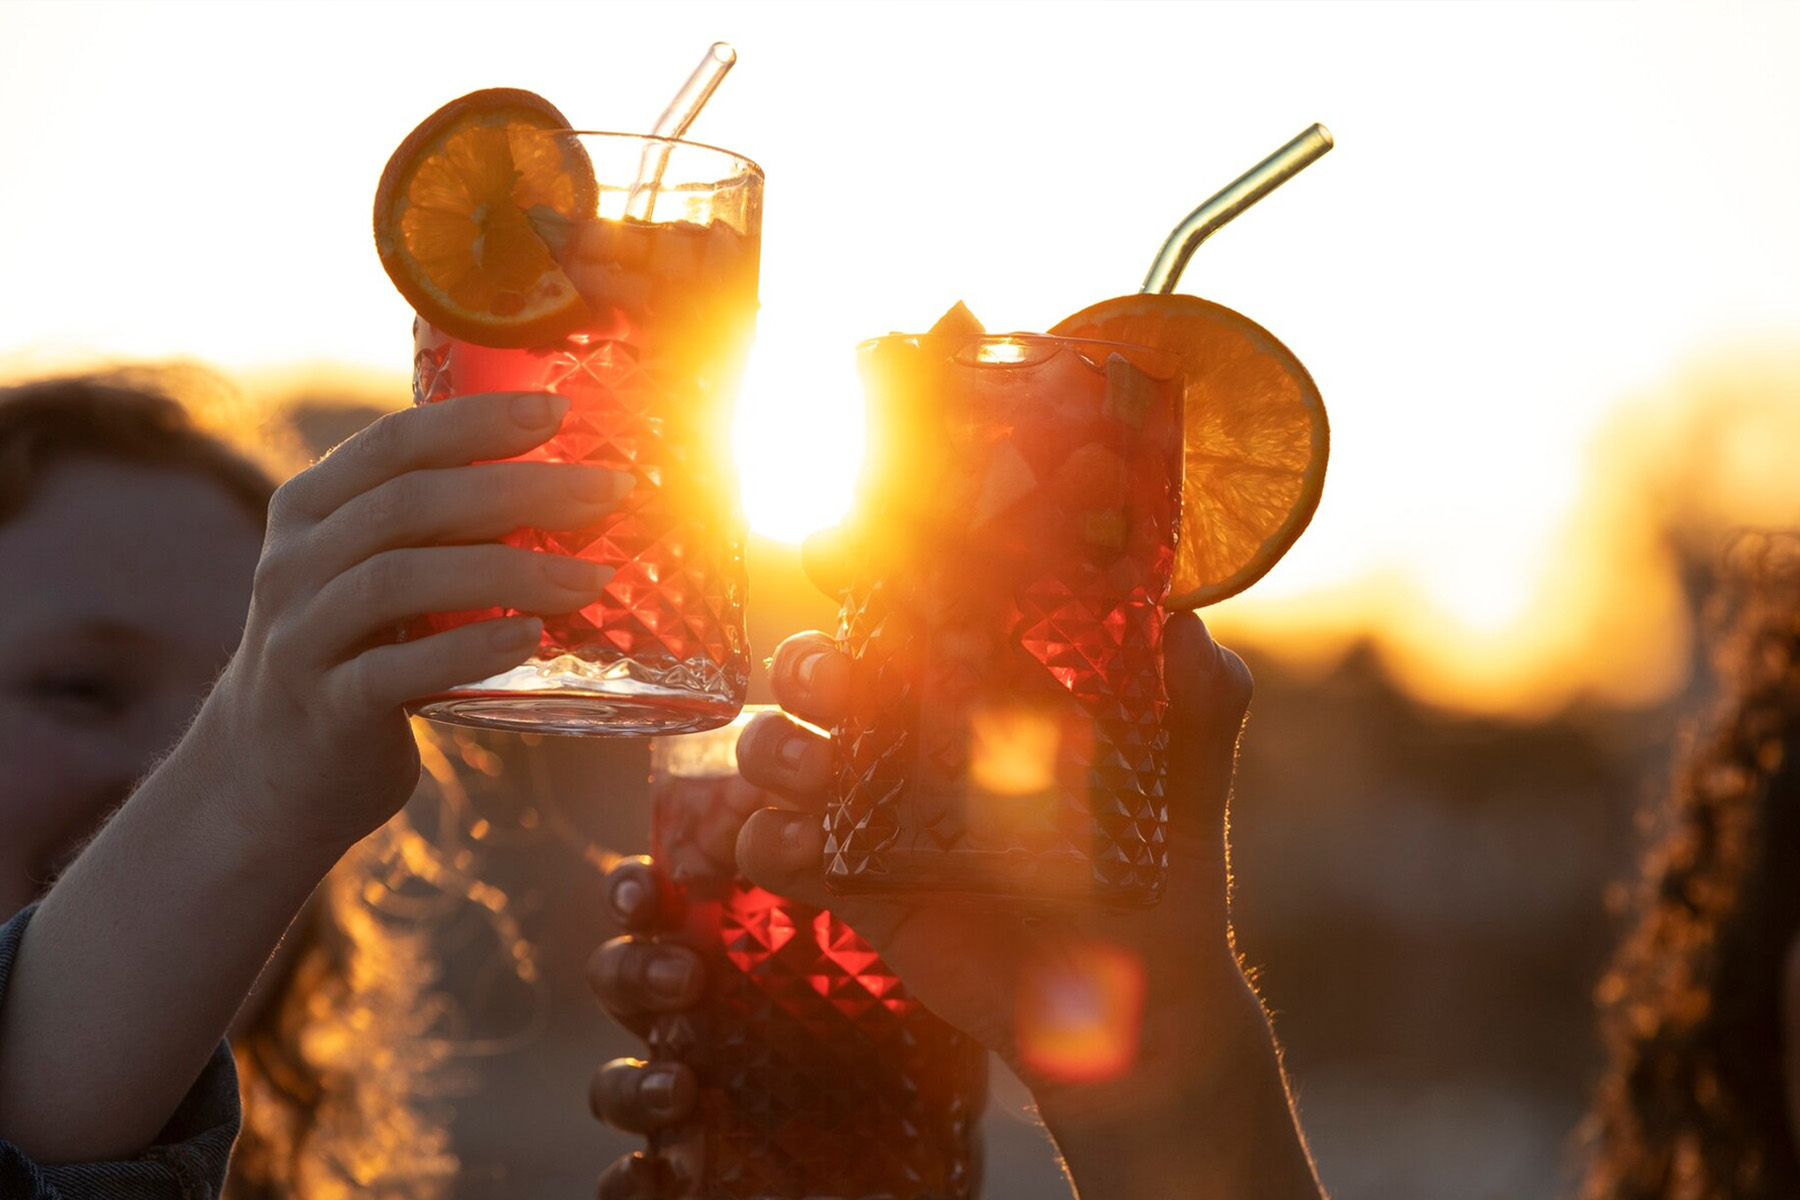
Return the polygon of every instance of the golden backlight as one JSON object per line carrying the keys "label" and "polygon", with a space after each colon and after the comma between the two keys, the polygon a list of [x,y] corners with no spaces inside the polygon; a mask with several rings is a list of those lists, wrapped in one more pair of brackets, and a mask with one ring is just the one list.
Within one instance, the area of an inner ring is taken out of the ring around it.
{"label": "golden backlight", "polygon": [[[1251,594],[1205,614],[1226,641],[1243,640],[1295,664],[1325,669],[1356,642],[1372,641],[1403,685],[1426,701],[1457,709],[1543,717],[1582,697],[1629,707],[1663,701],[1687,681],[1700,588],[1731,531],[1741,528],[1800,527],[1800,472],[1793,467],[1793,448],[1800,445],[1800,351],[1779,343],[1758,343],[1714,357],[1627,401],[1592,435],[1572,500],[1550,537],[1476,571],[1445,570],[1440,588],[1424,587],[1431,569],[1372,571],[1356,583],[1274,596]],[[1436,549],[1451,562],[1463,547],[1450,543]],[[1492,596],[1488,581],[1497,576],[1506,591]],[[1537,483],[1522,465],[1521,490]]]}
{"label": "golden backlight", "polygon": [[[1180,285],[1262,322],[1307,363],[1332,415],[1333,457],[1318,517],[1288,557],[1251,591],[1204,614],[1224,639],[1320,666],[1367,638],[1413,689],[1456,708],[1541,713],[1584,693],[1629,703],[1668,694],[1688,669],[1682,565],[1732,522],[1800,523],[1781,405],[1795,406],[1793,351],[1800,340],[1800,171],[1787,146],[1800,83],[1791,61],[1800,18],[1795,6],[1653,6],[1635,15],[1628,38],[1604,5],[1164,5],[1069,6],[1084,19],[1020,21],[1012,4],[961,6],[954,34],[906,6],[700,6],[466,5],[444,20],[415,5],[222,7],[169,0],[159,5],[0,4],[0,158],[36,184],[0,195],[0,227],[36,232],[0,245],[0,374],[13,377],[125,358],[215,363],[278,401],[269,373],[307,363],[315,394],[363,400],[349,379],[378,372],[377,407],[404,405],[410,313],[381,271],[369,235],[370,202],[383,162],[418,119],[451,97],[495,84],[531,88],[589,127],[647,128],[712,38],[731,40],[741,60],[691,134],[748,153],[768,170],[758,340],[735,429],[747,513],[756,532],[791,544],[845,513],[861,456],[862,402],[854,345],[894,329],[921,330],[962,299],[994,330],[1042,330],[1095,301],[1135,290],[1165,233],[1194,205],[1310,121],[1329,124],[1340,148],[1201,247]],[[1690,365],[1748,338],[1765,338],[1775,367],[1752,380],[1743,354]],[[752,581],[751,607],[777,628],[788,619]],[[318,63],[364,87],[322,87]],[[1543,203],[1521,202],[1533,180],[1553,189]]]}
{"label": "golden backlight", "polygon": [[744,505],[753,531],[771,539],[797,544],[808,534],[838,522],[849,508],[862,451],[863,428],[860,392],[848,352],[834,357],[804,345],[768,338],[766,330],[752,354],[739,400],[734,439]]}

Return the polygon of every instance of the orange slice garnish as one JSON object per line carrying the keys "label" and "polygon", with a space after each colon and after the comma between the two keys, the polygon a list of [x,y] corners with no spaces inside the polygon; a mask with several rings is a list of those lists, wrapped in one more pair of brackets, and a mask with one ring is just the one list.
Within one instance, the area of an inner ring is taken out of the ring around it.
{"label": "orange slice garnish", "polygon": [[1308,372],[1287,347],[1254,321],[1222,305],[1187,295],[1135,294],[1099,302],[1062,321],[1050,332],[1055,335],[1147,345],[1179,355],[1185,371],[1185,487],[1181,534],[1167,607],[1196,608],[1233,596],[1260,579],[1291,547],[1312,518],[1321,496],[1329,448],[1329,428],[1320,393]]}
{"label": "orange slice garnish", "polygon": [[553,253],[552,243],[576,221],[594,215],[597,191],[592,165],[576,138],[561,133],[570,123],[551,103],[526,90],[497,88],[477,91],[446,104],[421,123],[397,148],[382,173],[374,205],[374,231],[378,254],[387,273],[418,314],[443,331],[463,340],[494,347],[523,347],[554,341],[576,330],[589,316],[587,305]]}

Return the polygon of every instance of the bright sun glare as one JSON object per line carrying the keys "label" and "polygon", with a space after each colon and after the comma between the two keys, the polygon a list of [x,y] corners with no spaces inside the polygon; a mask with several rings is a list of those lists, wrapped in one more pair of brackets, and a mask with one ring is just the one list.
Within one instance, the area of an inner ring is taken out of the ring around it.
{"label": "bright sun glare", "polygon": [[[43,233],[0,243],[0,367],[10,377],[127,358],[200,360],[242,377],[289,368],[380,373],[379,405],[404,404],[410,312],[383,275],[370,243],[369,202],[382,165],[413,123],[449,98],[487,85],[529,87],[592,128],[646,128],[713,37],[732,41],[741,59],[692,135],[749,153],[768,170],[758,339],[734,430],[746,509],[757,533],[791,543],[843,516],[859,465],[863,414],[853,346],[892,328],[923,330],[960,298],[994,330],[1043,329],[1090,303],[1134,289],[1160,240],[1191,206],[1315,120],[1331,126],[1339,148],[1200,250],[1180,287],[1238,309],[1276,333],[1309,366],[1331,410],[1333,459],[1318,518],[1266,582],[1206,615],[1224,631],[1251,630],[1283,650],[1375,637],[1412,678],[1430,662],[1435,696],[1483,707],[1576,695],[1619,667],[1628,642],[1678,646],[1680,609],[1643,500],[1652,485],[1683,497],[1692,480],[1639,473],[1592,525],[1593,479],[1617,469],[1616,438],[1583,460],[1611,413],[1731,345],[1763,338],[1787,365],[1800,338],[1800,158],[1783,153],[1800,89],[1791,61],[1800,7],[1658,4],[1635,10],[1628,38],[1610,6],[1354,3],[1170,5],[1048,6],[1068,19],[1021,21],[1010,3],[959,5],[955,37],[903,5],[697,4],[669,7],[474,3],[437,22],[409,3],[359,6],[11,3],[0,6],[0,155],[40,184],[0,194],[0,227]],[[1721,414],[1713,381],[1688,389],[1710,419],[1657,445],[1671,460],[1732,454],[1754,471],[1772,521],[1800,520],[1800,487],[1765,416]],[[1744,520],[1743,471],[1718,472],[1720,521]],[[545,27],[605,33],[582,54],[546,53]],[[1666,662],[1625,690],[1667,686]],[[321,87],[318,63],[361,87]],[[1530,182],[1552,181],[1553,202],[1530,202]],[[397,47],[430,70],[395,69]]]}
{"label": "bright sun glare", "polygon": [[745,510],[753,531],[780,541],[797,543],[812,531],[837,523],[848,510],[860,461],[863,433],[858,383],[846,355],[842,373],[820,370],[816,354],[788,352],[789,343],[763,336],[753,352],[739,398],[734,431],[735,449]]}

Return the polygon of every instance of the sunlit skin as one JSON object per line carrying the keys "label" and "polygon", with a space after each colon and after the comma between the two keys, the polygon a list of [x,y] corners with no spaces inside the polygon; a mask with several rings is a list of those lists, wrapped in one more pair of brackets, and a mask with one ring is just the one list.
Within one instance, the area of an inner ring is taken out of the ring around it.
{"label": "sunlit skin", "polygon": [[1064,1083],[1102,1082],[1124,1076],[1133,1067],[1139,1051],[1146,970],[1139,956],[1099,941],[1079,947],[1066,960],[1039,962],[1021,978],[1017,991],[1017,1010],[1014,1023],[1018,1057],[1036,1077]]}
{"label": "sunlit skin", "polygon": [[[1243,1106],[1278,1077],[1271,1058],[1223,1056],[1223,1065],[1195,1059],[1171,1072],[1179,1078],[1220,1080],[1232,1106],[1223,1142],[1206,1145],[1218,1114],[1167,1088],[1166,1041],[1171,1030],[1219,1047],[1245,1037],[1223,980],[1236,969],[1207,968],[1208,946],[1226,927],[1224,844],[1218,832],[1230,764],[1217,729],[1236,730],[1231,684],[1197,682],[1190,673],[1207,662],[1236,663],[1227,650],[1197,654],[1198,623],[1184,616],[1171,623],[1170,672],[1177,748],[1192,737],[1191,750],[1173,755],[1172,780],[1215,755],[1197,829],[1190,782],[1174,785],[1171,893],[1154,913],[1079,923],[1074,939],[1060,943],[1040,926],[1002,925],[953,905],[833,898],[820,886],[818,817],[794,820],[793,807],[816,812],[830,778],[828,751],[814,735],[771,717],[745,735],[739,761],[780,808],[754,813],[738,842],[739,865],[761,885],[832,909],[855,925],[933,1011],[979,1035],[1008,1059],[1033,1091],[1080,1196],[1174,1194],[1166,1187],[1133,1192],[1120,1171],[1118,1154],[1139,1165],[1183,1146],[1197,1156],[1185,1176],[1176,1167],[1159,1177],[1191,1195],[1274,1195],[1272,1176],[1287,1156],[1266,1138],[1280,1124],[1266,1107],[1247,1191],[1233,1191],[1233,1157],[1254,1120],[1244,1124]],[[629,934],[600,948],[590,964],[590,979],[604,1005],[629,1028],[644,1029],[647,1013],[681,1010],[698,1003],[706,982],[698,961],[682,946],[654,943],[660,887],[652,863],[640,859],[617,866],[609,879],[608,906]],[[685,1065],[626,1060],[604,1064],[593,1078],[591,1101],[596,1115],[624,1129],[642,1131],[690,1120],[697,1087]],[[821,635],[802,635],[783,644],[772,665],[776,693],[792,711],[826,723],[845,697],[847,666]],[[1783,988],[1784,1066],[1791,1131],[1800,1146],[1800,938],[1789,950]],[[638,1200],[655,1195],[654,1166],[640,1154],[613,1163],[599,1182],[602,1200]],[[1059,1012],[1092,1019],[1060,1022],[1047,1038],[1032,1015]],[[1161,1128],[1161,1143],[1129,1148],[1120,1131],[1140,1136]],[[1100,981],[1109,975],[1126,1001],[1107,1004]],[[1113,1014],[1142,1004],[1143,1022],[1135,1025]],[[1073,1006],[1059,1006],[1052,991],[1072,983]],[[747,795],[732,807],[741,812],[754,803]]]}
{"label": "sunlit skin", "polygon": [[176,741],[240,637],[263,532],[241,503],[201,474],[92,459],[72,459],[49,469],[22,513],[0,525],[0,823],[9,835],[0,844],[0,911],[9,915],[35,898],[105,815],[124,800],[131,785]]}
{"label": "sunlit skin", "polygon": [[[1250,697],[1249,675],[1238,657],[1214,643],[1196,617],[1179,613],[1169,624],[1166,648],[1170,695],[1170,874],[1167,895],[1154,909],[1080,909],[1051,919],[1029,919],[933,898],[834,897],[822,885],[820,812],[833,777],[831,748],[821,736],[777,713],[757,717],[739,743],[740,770],[778,806],[752,813],[737,840],[739,869],[760,886],[836,913],[857,929],[927,1007],[996,1051],[1030,1088],[1082,1200],[1151,1195],[1302,1197],[1320,1194],[1288,1101],[1269,1025],[1238,964],[1230,937],[1224,818],[1238,735]],[[626,1020],[690,1005],[702,985],[698,965],[684,949],[628,936],[603,945],[590,964],[590,978],[603,1003]],[[685,1117],[695,1087],[684,1066],[624,1061],[605,1064],[595,1076],[592,1099],[596,1113],[630,1129],[674,1123]],[[847,701],[849,663],[823,634],[801,634],[784,642],[774,657],[771,682],[786,712],[828,727]],[[1075,1059],[1043,1054],[1038,1017],[1051,1011],[1069,965],[1129,964],[1107,1020],[1117,1028],[1085,1031]],[[652,865],[639,860],[614,870],[609,902],[628,930],[654,929],[659,888]],[[600,1181],[606,1200],[654,1195],[653,1165],[635,1156],[613,1165]]]}
{"label": "sunlit skin", "polygon": [[[24,834],[0,845],[0,883],[7,912],[34,897],[53,870],[182,731],[241,630],[260,535],[252,518],[211,482],[180,472],[77,459],[53,468],[25,511],[0,526],[0,817],[5,829]],[[691,1099],[691,1079],[613,1065],[595,1088],[602,1107],[649,1124],[680,1118]],[[615,996],[636,986],[644,1007],[673,1008],[694,1004],[702,980],[671,947],[654,951],[666,966],[650,972],[648,959],[615,956],[607,982]],[[828,715],[833,668],[829,658],[811,658],[810,676],[821,696],[797,678],[816,641],[802,639],[777,656],[778,682],[796,711]],[[817,744],[803,740],[795,751],[785,728],[763,746],[764,770],[787,794],[781,804],[809,803]],[[1783,1045],[1792,1125],[1800,1142],[1800,947],[1791,948],[1783,1000],[1787,1037]],[[746,837],[745,854],[792,884],[817,847],[783,848],[763,813],[761,840]],[[649,909],[631,903],[630,871],[619,874],[611,894],[643,927]],[[569,503],[538,495],[540,519],[551,520]],[[940,977],[967,969],[953,954],[941,960]],[[980,1001],[978,1012],[991,1012],[996,995]],[[68,673],[44,672],[44,665],[73,667]]]}
{"label": "sunlit skin", "polygon": [[493,462],[543,443],[567,408],[559,397],[481,394],[387,415],[277,491],[253,579],[243,639],[186,733],[57,880],[25,933],[0,1015],[0,1136],[42,1163],[132,1158],[150,1144],[208,1061],[289,923],[339,856],[398,811],[416,784],[421,764],[405,707],[414,698],[518,664],[535,643],[542,624],[534,617],[507,617],[397,644],[391,635],[398,622],[419,612],[495,606],[535,613],[562,613],[590,601],[611,576],[603,567],[498,544],[495,539],[522,524],[571,528],[612,510],[623,483],[616,473],[593,467]]}

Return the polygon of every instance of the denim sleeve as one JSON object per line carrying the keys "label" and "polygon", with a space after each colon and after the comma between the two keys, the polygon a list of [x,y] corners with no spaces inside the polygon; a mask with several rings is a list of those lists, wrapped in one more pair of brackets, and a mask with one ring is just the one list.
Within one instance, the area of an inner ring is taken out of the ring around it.
{"label": "denim sleeve", "polygon": [[[241,1122],[237,1077],[228,1046],[222,1042],[154,1144],[136,1157],[123,1161],[49,1165],[36,1164],[10,1143],[0,1139],[0,1200],[215,1200],[221,1194],[230,1152]],[[0,1006],[4,1003],[13,960],[26,927],[36,908],[26,908],[0,927]]]}

